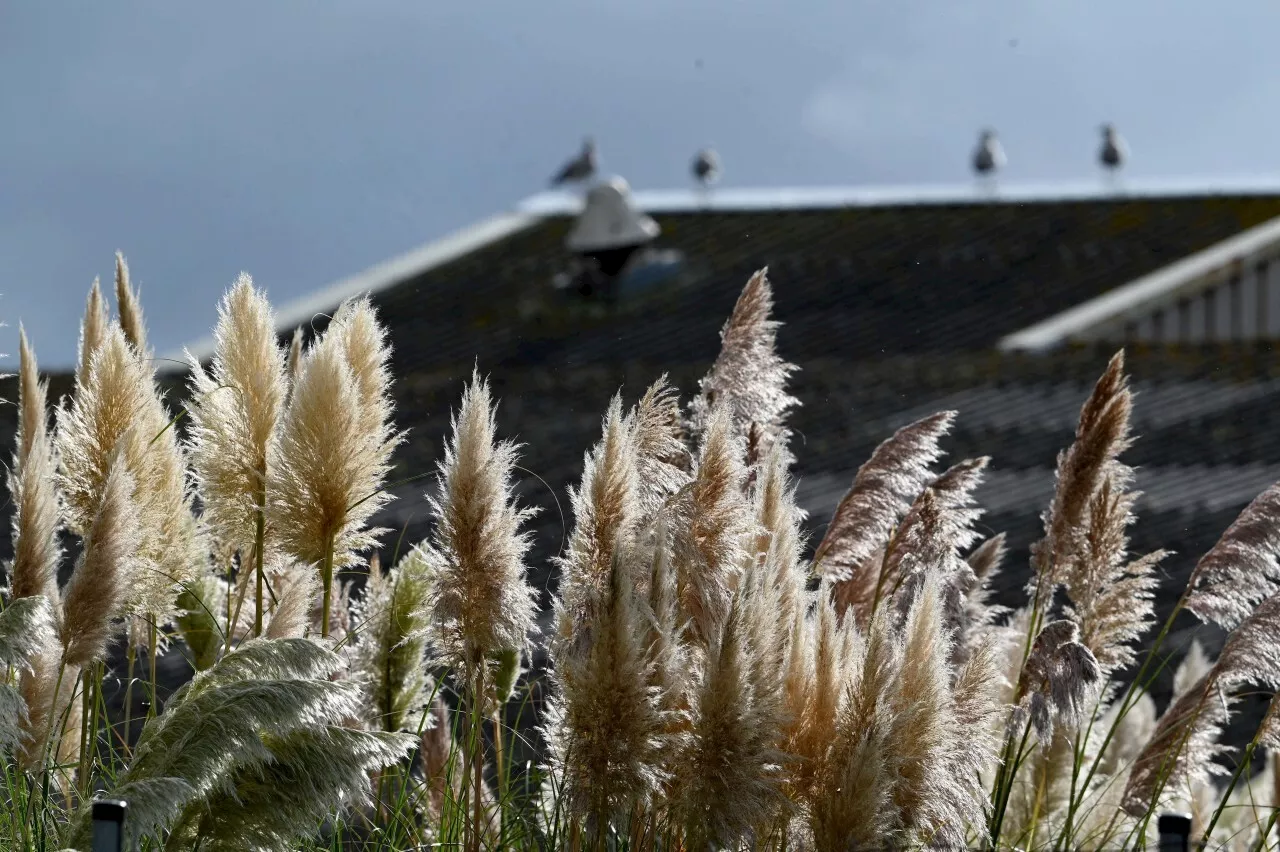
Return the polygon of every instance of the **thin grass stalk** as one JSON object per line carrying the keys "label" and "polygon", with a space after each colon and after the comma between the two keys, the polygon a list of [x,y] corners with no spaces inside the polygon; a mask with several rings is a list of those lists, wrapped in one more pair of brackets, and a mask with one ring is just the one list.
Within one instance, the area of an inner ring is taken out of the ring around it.
{"label": "thin grass stalk", "polygon": [[85,798],[88,791],[89,767],[90,761],[89,752],[92,733],[90,726],[92,722],[92,692],[91,683],[94,666],[88,666],[81,671],[82,695],[81,739],[78,760],[78,769],[77,786],[81,801]]}
{"label": "thin grass stalk", "polygon": [[[1030,718],[1025,723],[1016,754],[1012,753],[1014,738],[1012,732],[1006,739],[1006,743],[996,781],[996,790],[999,794],[994,796],[992,812],[993,817],[989,834],[993,848],[998,848],[1000,835],[1017,771],[1025,757],[1025,751],[1032,727]],[[1011,764],[1013,769],[1009,771]]]}
{"label": "thin grass stalk", "polygon": [[264,599],[264,559],[265,537],[265,491],[261,491],[258,496],[258,507],[255,513],[254,565],[256,577],[256,605],[254,629],[254,637],[261,636],[263,629]]}
{"label": "thin grass stalk", "polygon": [[483,803],[483,714],[481,709],[483,700],[484,665],[481,661],[475,668],[475,685],[472,697],[472,708],[474,735],[472,762],[474,800],[472,804],[473,818],[473,852],[479,852],[483,833],[482,823]]}
{"label": "thin grass stalk", "polygon": [[492,718],[496,774],[498,789],[498,803],[499,837],[503,837],[505,829],[505,814],[507,803],[507,771],[504,765],[504,746],[502,730],[502,708],[500,704],[494,711]]}
{"label": "thin grass stalk", "polygon": [[147,715],[148,719],[154,718],[157,711],[157,665],[158,629],[155,618],[150,618],[149,622],[148,639],[149,644],[148,653],[148,659],[150,671],[150,702]]}
{"label": "thin grass stalk", "polygon": [[323,588],[322,596],[322,621],[321,632],[323,638],[329,638],[330,632],[330,616],[332,601],[332,586],[334,562],[334,536],[331,532],[326,537],[321,568],[321,580]]}
{"label": "thin grass stalk", "polygon": [[133,642],[128,642],[126,651],[127,665],[127,675],[124,702],[124,738],[123,749],[127,761],[131,752],[131,745],[130,741],[132,718],[132,696],[134,675],[136,659],[136,649]]}
{"label": "thin grass stalk", "polygon": [[1122,699],[1120,710],[1107,731],[1101,744],[1080,787],[1078,799],[1073,793],[1069,798],[1067,817],[1064,826],[1064,832],[1058,840],[1068,844],[1070,839],[1065,833],[1084,798],[1110,744],[1119,728],[1121,722],[1145,689],[1142,681],[1168,635],[1176,618],[1183,609],[1193,587],[1196,571],[1192,575],[1170,614],[1166,619],[1148,652],[1145,656],[1137,674],[1126,689]]}

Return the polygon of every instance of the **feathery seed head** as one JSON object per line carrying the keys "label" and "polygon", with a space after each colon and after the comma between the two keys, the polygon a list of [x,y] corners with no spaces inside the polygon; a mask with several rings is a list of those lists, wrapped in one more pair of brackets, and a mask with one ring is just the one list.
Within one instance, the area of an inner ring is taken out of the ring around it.
{"label": "feathery seed head", "polygon": [[104,337],[109,321],[108,310],[100,288],[99,280],[95,278],[88,294],[85,313],[82,321],[78,348],[76,378],[78,385],[85,381],[94,356]]}
{"label": "feathery seed head", "polygon": [[60,524],[61,506],[56,479],[56,458],[48,431],[47,416],[47,384],[40,381],[35,357],[24,331],[20,326],[18,425],[13,463],[7,476],[10,499],[14,507],[12,522],[14,557],[7,570],[11,600],[42,594],[52,602],[58,602],[57,571],[61,553],[57,537]]}
{"label": "feathery seed head", "polygon": [[268,517],[281,548],[296,559],[309,564],[321,563],[331,542],[335,566],[355,565],[358,552],[373,547],[381,530],[366,529],[367,521],[392,498],[381,489],[390,467],[391,444],[387,436],[388,425],[374,429],[362,408],[362,396],[352,369],[347,361],[341,336],[332,328],[305,353],[280,429],[278,464],[268,471]]}
{"label": "feathery seed head", "polygon": [[276,342],[274,317],[264,294],[255,289],[249,276],[242,273],[220,302],[211,370],[207,374],[194,356],[188,355],[191,370],[190,457],[202,498],[204,522],[222,541],[245,550],[254,540],[257,513],[265,508],[268,470],[274,466],[278,449],[278,428],[287,394],[283,355]]}
{"label": "feathery seed head", "polygon": [[84,550],[66,590],[61,640],[66,663],[80,667],[104,658],[109,642],[117,631],[118,620],[125,612],[131,585],[137,581],[137,554],[141,543],[140,514],[133,499],[134,485],[122,453],[116,453],[111,460],[102,490],[98,511],[85,536]]}
{"label": "feathery seed head", "polygon": [[789,410],[800,403],[786,391],[786,381],[797,368],[781,359],[776,353],[776,331],[780,324],[770,318],[773,308],[773,295],[766,268],[755,273],[746,284],[721,332],[721,350],[711,369],[700,383],[701,394],[692,403],[692,417],[695,430],[700,433],[706,430],[714,408],[719,404],[727,405],[738,437],[744,440],[754,431],[758,459],[767,456],[774,442],[785,444],[789,435],[785,427],[785,419]]}
{"label": "feathery seed head", "polygon": [[703,432],[693,479],[681,504],[681,522],[677,529],[675,559],[678,594],[682,615],[689,620],[692,636],[704,647],[718,634],[730,607],[731,594],[753,538],[754,531],[743,490],[746,478],[741,441],[734,434],[729,409],[718,405],[710,414]]}
{"label": "feathery seed head", "polygon": [[526,649],[534,621],[534,591],[526,582],[524,559],[530,545],[529,534],[519,529],[533,512],[517,506],[511,480],[517,457],[516,445],[496,438],[496,421],[488,384],[476,374],[464,392],[439,469],[437,495],[431,499],[437,523],[435,542],[442,559],[432,603],[442,649],[448,660],[472,673],[490,653],[503,649]]}
{"label": "feathery seed head", "polygon": [[150,353],[147,343],[146,327],[138,293],[132,284],[127,263],[122,253],[117,251],[115,257],[115,289],[120,325],[129,343],[140,354],[149,357]]}
{"label": "feathery seed head", "polygon": [[929,467],[940,457],[939,441],[950,429],[956,412],[947,411],[935,414],[904,427],[880,444],[859,470],[849,490],[840,501],[814,554],[814,565],[821,574],[837,583],[835,594],[841,602],[841,613],[850,606],[865,621],[873,602],[880,575],[881,552],[888,544],[892,528],[909,509],[912,501],[934,477]]}

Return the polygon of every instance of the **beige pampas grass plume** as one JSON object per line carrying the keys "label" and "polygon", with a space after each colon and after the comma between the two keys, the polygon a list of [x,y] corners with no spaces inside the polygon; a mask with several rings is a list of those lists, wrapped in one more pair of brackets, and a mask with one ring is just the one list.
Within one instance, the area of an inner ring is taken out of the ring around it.
{"label": "beige pampas grass plume", "polygon": [[82,321],[78,349],[76,375],[77,383],[83,383],[86,379],[93,358],[104,337],[109,321],[109,317],[106,303],[102,296],[99,280],[95,278],[88,294],[85,313]]}
{"label": "beige pampas grass plume", "polygon": [[814,563],[816,570],[836,583],[834,592],[843,612],[852,606],[861,624],[867,624],[880,580],[880,558],[894,526],[908,510],[913,500],[934,477],[930,467],[940,456],[939,441],[950,429],[956,413],[947,411],[933,415],[904,427],[877,447],[870,458],[859,470],[850,489],[840,501],[815,552]]}
{"label": "beige pampas grass plume", "polygon": [[242,274],[219,304],[213,357],[209,373],[188,353],[192,400],[187,410],[190,418],[188,452],[202,499],[204,523],[219,540],[238,550],[255,573],[255,634],[261,633],[266,604],[263,598],[264,568],[272,546],[266,523],[268,474],[277,461],[279,425],[287,391],[283,354],[276,342],[274,317],[264,294],[255,289],[249,275]]}
{"label": "beige pampas grass plume", "polygon": [[587,592],[597,598],[586,609],[587,621],[581,625],[585,640],[580,648],[561,656],[553,673],[559,692],[549,709],[544,729],[552,750],[552,776],[560,779],[559,804],[573,820],[580,820],[589,837],[604,838],[611,826],[621,831],[654,801],[667,778],[664,770],[667,720],[661,706],[662,694],[653,684],[653,663],[648,661],[644,645],[645,627],[638,605],[629,557],[614,550],[604,584]]}
{"label": "beige pampas grass plume", "polygon": [[561,572],[560,589],[556,604],[558,627],[557,656],[571,651],[565,644],[587,639],[579,633],[590,629],[592,604],[606,599],[604,593],[619,549],[629,549],[640,511],[637,449],[634,430],[622,414],[620,398],[615,396],[604,418],[602,438],[584,459],[581,484],[569,494],[575,522],[564,556],[559,561]]}
{"label": "beige pampas grass plume", "polygon": [[[390,401],[369,391],[368,374],[358,377],[347,355],[353,347],[384,359],[390,354],[367,324],[362,321],[353,328],[333,322],[324,336],[304,354],[285,415],[279,429],[279,463],[267,471],[268,521],[282,550],[301,562],[319,565],[323,613],[330,614],[335,567],[356,564],[358,552],[373,547],[381,530],[366,529],[369,519],[391,499],[382,489],[398,436],[390,431]],[[322,615],[322,633],[329,636],[330,620]],[[353,342],[356,331],[375,338]]]}
{"label": "beige pampas grass plume", "polygon": [[488,384],[476,374],[465,390],[439,470],[437,495],[431,499],[437,525],[435,540],[441,562],[431,602],[443,657],[475,677],[487,655],[506,649],[525,650],[534,621],[534,591],[527,583],[524,559],[530,545],[529,534],[520,530],[532,511],[517,507],[511,480],[517,458],[517,446],[496,438],[495,415]]}
{"label": "beige pampas grass plume", "polygon": [[1074,441],[1071,446],[1060,454],[1057,465],[1055,493],[1043,517],[1045,535],[1031,547],[1033,571],[1027,585],[1033,612],[1043,612],[1083,544],[1084,524],[1090,502],[1117,463],[1115,458],[1131,445],[1130,428],[1132,397],[1124,370],[1124,357],[1122,350],[1114,355],[1081,410]]}
{"label": "beige pampas grass plume", "polygon": [[128,343],[118,323],[107,325],[84,380],[77,382],[73,399],[59,411],[57,443],[61,466],[60,484],[65,498],[67,527],[83,537],[96,516],[112,456],[117,449],[134,487],[132,498],[139,516],[138,568],[129,599],[133,612],[150,615],[160,624],[173,615],[179,585],[192,577],[199,566],[193,565],[191,499],[186,480],[185,460],[165,406],[156,389],[150,364]]}
{"label": "beige pampas grass plume", "polygon": [[19,357],[18,428],[14,458],[7,477],[10,500],[15,508],[12,521],[14,557],[8,568],[10,600],[42,595],[54,604],[58,603],[57,569],[61,553],[57,538],[60,521],[60,501],[56,480],[56,460],[48,431],[47,414],[47,384],[40,381],[35,357],[24,330],[19,328]]}
{"label": "beige pampas grass plume", "polygon": [[115,291],[119,316],[119,323],[129,343],[140,353],[149,354],[145,321],[137,291],[132,284],[127,263],[121,251],[115,254]]}
{"label": "beige pampas grass plume", "polygon": [[748,596],[745,587],[734,596],[723,623],[710,638],[700,683],[696,685],[690,743],[678,771],[674,804],[683,827],[687,849],[704,850],[754,844],[756,830],[767,825],[784,804],[782,768],[787,756],[777,748],[781,732],[779,696],[757,691],[758,682],[752,675],[753,655]]}
{"label": "beige pampas grass plume", "polygon": [[1280,482],[1269,488],[1252,501],[1197,564],[1188,583],[1187,608],[1200,619],[1231,630],[1247,618],[1260,601],[1280,589]]}
{"label": "beige pampas grass plume", "polygon": [[296,328],[292,336],[286,360],[286,373],[289,389],[296,382],[298,369],[303,355],[303,336],[301,328]]}
{"label": "beige pampas grass plume", "polygon": [[761,269],[749,279],[722,330],[720,352],[711,369],[700,383],[701,395],[692,402],[692,418],[697,432],[705,431],[716,405],[726,405],[729,409],[738,437],[744,440],[754,431],[755,456],[750,463],[766,457],[776,441],[785,444],[788,434],[784,424],[788,411],[800,403],[786,391],[786,381],[797,368],[781,359],[776,352],[776,330],[780,324],[770,319],[773,306],[773,295],[766,269]]}
{"label": "beige pampas grass plume", "polygon": [[432,583],[440,557],[422,545],[411,550],[392,570],[384,573],[376,560],[372,563],[364,597],[354,609],[353,616],[360,627],[353,669],[366,689],[373,723],[379,729],[389,731],[416,731],[432,690],[432,678],[427,674],[426,657],[430,626],[430,600]]}
{"label": "beige pampas grass plume", "polygon": [[286,563],[281,566],[277,566],[270,572],[275,578],[274,587],[276,603],[266,627],[262,634],[266,639],[292,639],[304,637],[311,622],[311,616],[319,595],[319,584],[314,571],[308,566],[303,566],[296,563]]}
{"label": "beige pampas grass plume", "polygon": [[1090,501],[1082,540],[1077,546],[1077,554],[1062,578],[1070,602],[1065,615],[1079,625],[1082,644],[1092,652],[1103,675],[1126,668],[1137,658],[1135,645],[1154,620],[1154,592],[1158,582],[1155,571],[1165,554],[1159,551],[1137,560],[1128,560],[1127,528],[1133,521],[1132,507],[1139,494],[1124,490],[1128,470],[1117,464]]}
{"label": "beige pampas grass plume", "polygon": [[743,488],[746,478],[741,441],[735,435],[728,407],[718,406],[709,416],[701,441],[693,479],[680,506],[681,520],[677,527],[675,557],[678,597],[683,618],[688,619],[691,636],[704,647],[715,640],[728,614],[734,586],[751,543],[748,537],[754,532]]}
{"label": "beige pampas grass plume", "polygon": [[664,375],[648,388],[628,417],[634,434],[638,480],[638,497],[646,523],[651,522],[656,514],[688,483],[691,460],[684,438],[678,396]]}
{"label": "beige pampas grass plume", "polygon": [[136,556],[141,540],[138,508],[132,498],[134,486],[122,454],[116,454],[110,464],[102,489],[99,509],[84,538],[84,550],[66,589],[61,634],[65,663],[80,667],[104,659],[109,642],[118,630],[117,620],[124,615],[132,584],[137,580]]}

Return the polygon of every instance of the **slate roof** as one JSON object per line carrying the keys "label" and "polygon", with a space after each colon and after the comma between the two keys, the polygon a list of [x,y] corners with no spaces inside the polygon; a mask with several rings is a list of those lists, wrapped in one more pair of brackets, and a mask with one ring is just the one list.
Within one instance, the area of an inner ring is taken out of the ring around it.
{"label": "slate roof", "polygon": [[[393,479],[432,471],[463,382],[475,364],[494,379],[500,432],[526,443],[522,498],[538,507],[533,582],[548,588],[553,581],[549,565],[567,533],[567,487],[578,480],[583,453],[595,442],[608,400],[620,387],[629,403],[662,371],[688,396],[716,353],[719,329],[749,273],[767,264],[775,285],[780,351],[802,367],[793,388],[804,404],[793,417],[801,498],[816,532],[874,445],[911,418],[945,407],[961,411],[956,431],[946,444],[954,459],[981,454],[994,457],[984,526],[1009,533],[1013,550],[1005,587],[1019,590],[1058,451],[1071,440],[1075,414],[1110,353],[1078,350],[1043,356],[997,354],[991,347],[1002,336],[1280,214],[1280,193],[1266,194],[889,204],[813,209],[652,212],[663,228],[659,246],[684,252],[684,269],[672,280],[612,307],[580,304],[551,285],[568,262],[562,244],[571,219],[555,214],[374,295],[391,332],[398,424],[411,430]],[[1171,549],[1179,553],[1166,564],[1172,590],[1251,497],[1280,475],[1280,366],[1269,346],[1135,350],[1130,359],[1139,394],[1135,416],[1142,439],[1127,458],[1140,467],[1138,486],[1148,491],[1134,535],[1134,550]],[[420,540],[429,529],[423,481],[402,486],[379,522],[396,530],[383,547],[386,565],[404,528],[404,542]],[[11,446],[14,409],[0,406],[0,441]],[[7,523],[0,527],[0,560],[9,554]],[[13,380],[4,380],[0,396],[14,396]],[[62,379],[54,384],[54,398],[68,386]]]}

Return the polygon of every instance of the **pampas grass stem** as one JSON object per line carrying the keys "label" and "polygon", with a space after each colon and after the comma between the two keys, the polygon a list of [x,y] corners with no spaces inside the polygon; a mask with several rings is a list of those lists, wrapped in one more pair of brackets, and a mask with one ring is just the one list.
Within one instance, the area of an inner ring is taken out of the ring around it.
{"label": "pampas grass stem", "polygon": [[334,558],[334,536],[330,532],[325,541],[321,567],[322,599],[322,611],[321,632],[323,638],[329,638],[331,626],[330,619],[332,604],[332,597]]}

